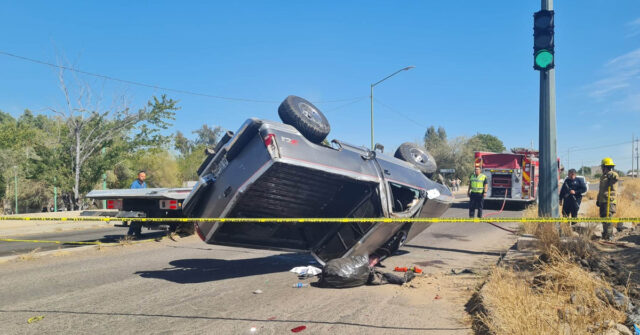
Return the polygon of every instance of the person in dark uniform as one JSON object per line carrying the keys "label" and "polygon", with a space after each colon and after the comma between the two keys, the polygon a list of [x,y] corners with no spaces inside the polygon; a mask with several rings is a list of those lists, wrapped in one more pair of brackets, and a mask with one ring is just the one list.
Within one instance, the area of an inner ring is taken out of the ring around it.
{"label": "person in dark uniform", "polygon": [[564,182],[559,196],[562,203],[562,215],[565,217],[577,217],[582,198],[582,194],[587,191],[586,185],[582,179],[576,178],[576,170],[571,168],[568,172],[568,176]]}
{"label": "person in dark uniform", "polygon": [[470,198],[469,203],[469,217],[473,219],[475,212],[477,208],[477,217],[482,219],[483,202],[488,186],[487,179],[485,175],[481,173],[481,169],[479,165],[476,164],[474,174],[470,176],[469,186],[467,194]]}

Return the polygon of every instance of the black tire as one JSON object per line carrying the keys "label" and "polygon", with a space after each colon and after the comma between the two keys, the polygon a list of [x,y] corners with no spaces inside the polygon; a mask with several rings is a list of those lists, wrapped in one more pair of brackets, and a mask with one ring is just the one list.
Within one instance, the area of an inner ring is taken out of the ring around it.
{"label": "black tire", "polygon": [[320,143],[326,138],[330,131],[330,126],[328,121],[321,111],[306,99],[291,95],[286,98],[280,105],[278,109],[278,113],[283,123],[288,124],[296,128],[305,138],[314,143]]}
{"label": "black tire", "polygon": [[437,168],[437,165],[433,157],[423,148],[414,143],[408,142],[401,144],[393,156],[410,163],[423,173],[427,175],[430,175],[436,172]]}

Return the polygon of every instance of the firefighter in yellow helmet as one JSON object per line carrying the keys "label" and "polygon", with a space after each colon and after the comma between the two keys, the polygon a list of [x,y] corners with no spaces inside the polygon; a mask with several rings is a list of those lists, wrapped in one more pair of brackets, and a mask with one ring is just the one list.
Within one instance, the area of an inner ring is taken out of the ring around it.
{"label": "firefighter in yellow helmet", "polygon": [[[599,208],[600,217],[606,218],[611,217],[616,213],[616,185],[619,178],[618,174],[614,170],[615,164],[611,158],[608,157],[603,159],[601,163],[602,175],[600,179],[598,196],[597,197],[596,204]],[[603,222],[603,239],[607,240],[611,240],[613,236],[613,223]]]}
{"label": "firefighter in yellow helmet", "polygon": [[483,203],[485,195],[487,191],[488,186],[487,179],[485,175],[481,173],[481,168],[479,164],[476,164],[474,173],[470,176],[468,192],[467,193],[470,199],[469,202],[469,217],[473,219],[475,212],[477,208],[477,217],[482,218]]}

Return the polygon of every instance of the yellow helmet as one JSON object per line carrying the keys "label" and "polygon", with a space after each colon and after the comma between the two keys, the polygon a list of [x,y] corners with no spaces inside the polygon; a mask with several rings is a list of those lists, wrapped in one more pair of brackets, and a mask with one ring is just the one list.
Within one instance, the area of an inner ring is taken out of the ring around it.
{"label": "yellow helmet", "polygon": [[607,158],[602,159],[601,165],[606,166],[615,166],[615,165],[613,161],[610,157],[605,157]]}

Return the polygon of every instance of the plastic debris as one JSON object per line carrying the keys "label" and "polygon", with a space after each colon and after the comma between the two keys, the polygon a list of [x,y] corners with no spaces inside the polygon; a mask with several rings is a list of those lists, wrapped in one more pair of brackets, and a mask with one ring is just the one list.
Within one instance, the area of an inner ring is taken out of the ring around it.
{"label": "plastic debris", "polygon": [[636,324],[634,324],[634,335],[640,335],[640,326]]}
{"label": "plastic debris", "polygon": [[291,331],[295,333],[300,332],[306,329],[306,326],[297,326],[299,327],[292,328]]}
{"label": "plastic debris", "polygon": [[363,285],[367,283],[370,275],[369,258],[367,255],[362,255],[358,256],[354,256],[332,259],[326,263],[321,274],[319,283],[322,287],[345,288],[355,287]]}
{"label": "plastic debris", "polygon": [[438,295],[437,295],[433,298],[436,300],[438,300],[443,299]]}
{"label": "plastic debris", "polygon": [[276,316],[273,316],[266,319],[269,321],[271,321],[276,319]]}
{"label": "plastic debris", "polygon": [[44,320],[44,316],[34,316],[36,317],[32,317],[27,320],[28,325],[29,324],[37,322],[42,320],[43,318]]}
{"label": "plastic debris", "polygon": [[251,327],[250,330],[251,333],[253,333],[257,331],[257,328],[255,327]]}
{"label": "plastic debris", "polygon": [[263,292],[263,291],[259,289],[254,291],[253,290],[253,294],[262,294]]}
{"label": "plastic debris", "polygon": [[297,274],[301,277],[308,277],[315,276],[323,272],[322,271],[321,269],[313,266],[303,266],[299,267],[295,267],[289,271]]}
{"label": "plastic debris", "polygon": [[395,267],[394,271],[399,272],[406,272],[410,271],[418,274],[421,273],[422,273],[422,269],[416,266],[412,267]]}
{"label": "plastic debris", "polygon": [[308,285],[310,284],[302,283],[298,282],[300,283],[293,284],[292,288],[302,288],[310,286]]}

